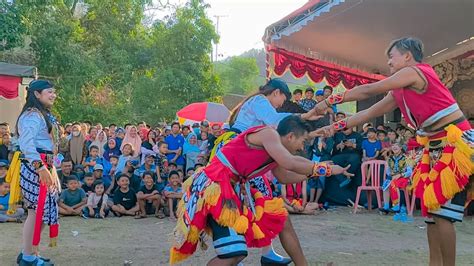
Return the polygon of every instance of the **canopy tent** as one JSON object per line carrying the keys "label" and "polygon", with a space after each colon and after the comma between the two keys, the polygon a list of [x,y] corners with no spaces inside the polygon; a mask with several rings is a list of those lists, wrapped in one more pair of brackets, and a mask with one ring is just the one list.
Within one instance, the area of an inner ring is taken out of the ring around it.
{"label": "canopy tent", "polygon": [[14,128],[15,123],[18,116],[25,101],[25,85],[29,83],[30,80],[36,76],[36,67],[30,66],[25,66],[0,62],[0,122],[7,122]]}
{"label": "canopy tent", "polygon": [[[473,56],[469,53],[474,50],[474,1],[458,0],[412,0],[390,1],[366,0],[311,0],[302,7],[267,28],[263,38],[268,52],[268,74],[280,75],[289,69],[295,77],[300,77],[303,67],[311,79],[316,76],[316,83],[321,75],[311,75],[311,69],[316,69],[316,73],[324,70],[345,73],[337,78],[350,88],[356,83],[376,80],[389,74],[385,51],[391,40],[405,36],[414,36],[420,38],[425,44],[426,62],[436,64],[451,58]],[[338,80],[327,80],[331,84]]]}

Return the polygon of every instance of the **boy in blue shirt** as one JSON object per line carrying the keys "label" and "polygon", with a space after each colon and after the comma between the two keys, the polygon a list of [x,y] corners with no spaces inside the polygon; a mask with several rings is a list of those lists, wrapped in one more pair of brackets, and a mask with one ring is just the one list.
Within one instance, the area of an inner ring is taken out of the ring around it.
{"label": "boy in blue shirt", "polygon": [[24,215],[24,209],[22,209],[19,205],[16,209],[15,213],[11,215],[7,215],[7,211],[9,207],[9,201],[10,195],[9,191],[10,191],[10,184],[3,181],[0,181],[0,223],[9,222],[13,222],[22,223],[21,217]]}
{"label": "boy in blue shirt", "polygon": [[169,211],[170,213],[170,217],[173,221],[177,219],[176,211],[179,200],[182,198],[183,194],[182,190],[181,185],[182,182],[178,172],[176,171],[171,171],[169,174],[169,181],[168,185],[164,188],[163,194],[166,198],[168,202]]}
{"label": "boy in blue shirt", "polygon": [[364,139],[362,142],[363,156],[362,161],[368,161],[376,159],[379,155],[379,154],[382,149],[382,144],[377,138],[376,130],[373,128],[368,128],[367,133],[367,139]]}
{"label": "boy in blue shirt", "polygon": [[99,149],[97,146],[93,145],[91,145],[89,149],[89,155],[84,162],[85,172],[89,172],[92,173],[93,171],[93,169],[96,164],[100,164],[104,167],[105,161],[102,157],[99,156]]}

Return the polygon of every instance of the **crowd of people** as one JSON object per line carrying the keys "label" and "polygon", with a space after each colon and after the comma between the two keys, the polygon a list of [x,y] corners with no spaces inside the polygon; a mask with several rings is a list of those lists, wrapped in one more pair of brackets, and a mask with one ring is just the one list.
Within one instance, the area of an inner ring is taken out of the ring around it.
{"label": "crowd of people", "polygon": [[[175,122],[168,126],[160,125],[153,128],[143,122],[136,125],[126,124],[123,128],[111,123],[108,127],[88,122],[67,124],[60,128],[60,141],[58,158],[55,162],[60,183],[59,213],[64,216],[78,215],[87,218],[105,218],[111,213],[116,216],[130,215],[140,219],[152,214],[159,218],[169,217],[175,220],[177,201],[182,197],[181,185],[196,169],[207,164],[209,153],[214,140],[222,134],[221,124],[210,124],[206,121],[188,126]],[[21,222],[21,217],[24,213],[22,208],[17,208],[17,213],[7,216],[9,185],[5,179],[14,152],[19,150],[18,144],[7,123],[1,123],[0,128],[1,136],[0,147],[0,222]]]}

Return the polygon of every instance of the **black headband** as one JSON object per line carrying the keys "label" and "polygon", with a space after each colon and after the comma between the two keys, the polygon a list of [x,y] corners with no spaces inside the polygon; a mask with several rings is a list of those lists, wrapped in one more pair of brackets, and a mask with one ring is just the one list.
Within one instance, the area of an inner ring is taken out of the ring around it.
{"label": "black headband", "polygon": [[54,86],[50,81],[44,80],[34,80],[30,82],[28,87],[27,88],[28,91],[40,91],[44,89],[46,89],[53,88]]}

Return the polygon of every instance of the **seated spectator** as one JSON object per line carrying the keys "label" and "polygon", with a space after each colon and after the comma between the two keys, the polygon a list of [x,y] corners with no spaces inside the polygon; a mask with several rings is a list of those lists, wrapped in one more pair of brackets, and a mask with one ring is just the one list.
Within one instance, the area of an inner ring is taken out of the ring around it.
{"label": "seated spectator", "polygon": [[[412,169],[408,164],[406,156],[403,153],[401,145],[398,143],[394,143],[392,146],[392,155],[387,159],[388,167],[388,176],[383,185],[383,197],[384,205],[382,209],[380,209],[381,213],[387,214],[391,211],[395,212],[400,213],[404,220],[406,220],[406,206],[405,197],[401,197],[400,193],[400,189],[405,189],[409,185]],[[389,196],[392,203],[392,207],[390,210],[390,203]]]}
{"label": "seated spectator", "polygon": [[148,215],[154,214],[158,218],[162,219],[165,217],[163,212],[159,212],[161,200],[162,200],[155,183],[154,176],[154,172],[148,172],[143,173],[143,184],[137,194],[137,197],[140,209],[140,214],[135,218],[144,218]]}
{"label": "seated spectator", "polygon": [[132,125],[130,125],[126,131],[124,139],[123,138],[121,149],[123,154],[124,145],[128,144],[132,146],[132,152],[131,156],[133,156],[135,160],[136,159],[140,159],[141,152],[141,148],[142,140],[139,135],[136,127]]}
{"label": "seated spectator", "polygon": [[367,139],[362,140],[362,146],[363,156],[362,160],[363,162],[377,159],[382,149],[382,145],[380,141],[377,138],[376,130],[373,128],[368,128],[367,131]]}
{"label": "seated spectator", "polygon": [[100,130],[94,140],[92,141],[91,146],[95,146],[98,147],[98,156],[102,158],[103,158],[105,150],[105,147],[108,143],[107,136],[105,132],[101,130]]}
{"label": "seated spectator", "polygon": [[314,90],[310,87],[308,87],[305,91],[305,98],[300,101],[299,104],[304,110],[309,111],[314,108],[317,102],[313,99],[314,95]]}
{"label": "seated spectator", "polygon": [[3,133],[2,138],[2,144],[0,144],[0,160],[3,160],[10,161],[11,157],[12,150],[11,143],[11,138],[10,133]]}
{"label": "seated spectator", "polygon": [[319,208],[317,203],[311,202],[307,202],[306,181],[302,181],[302,182],[294,184],[282,184],[281,188],[282,198],[285,204],[285,208],[287,209],[289,213],[296,214],[315,214],[317,209]]}
{"label": "seated spectator", "polygon": [[391,145],[396,142],[400,143],[400,140],[398,135],[394,130],[390,129],[387,132],[387,136],[388,140]]}
{"label": "seated spectator", "polygon": [[21,206],[18,206],[13,214],[7,214],[7,210],[9,209],[10,189],[10,184],[0,180],[0,223],[9,222],[23,223],[22,222],[21,218],[22,218],[24,214],[24,209],[21,208]]}
{"label": "seated spectator", "polygon": [[[152,172],[153,174],[153,179],[157,173],[157,168],[155,165],[155,160],[156,156],[154,154],[150,154],[145,157],[144,165],[143,163],[139,168],[134,171],[134,174],[142,179],[145,172]],[[142,184],[144,182],[140,182],[142,186]]]}
{"label": "seated spectator", "polygon": [[168,160],[166,155],[168,151],[168,145],[165,141],[160,141],[153,149],[156,153],[155,162],[157,173],[157,179],[158,191],[161,193],[166,185],[167,184],[168,174],[169,173],[168,166]]}
{"label": "seated spectator", "polygon": [[127,162],[133,159],[133,154],[134,152],[133,147],[132,145],[128,143],[124,143],[122,147],[122,153],[119,158],[116,171],[116,174],[121,174]]}
{"label": "seated spectator", "polygon": [[80,180],[82,180],[83,179],[85,174],[84,167],[81,165],[75,165],[74,168],[73,174]]}
{"label": "seated spectator", "polygon": [[93,173],[86,173],[83,180],[82,188],[87,194],[88,195],[92,194],[94,192],[93,188],[95,179]]}
{"label": "seated spectator", "polygon": [[[169,173],[172,171],[177,171],[178,169],[177,164],[172,162],[171,161],[168,165],[168,169]],[[169,177],[169,174],[168,175]]]}
{"label": "seated spectator", "polygon": [[129,176],[125,174],[121,174],[117,181],[119,188],[114,192],[112,210],[116,216],[120,216],[124,215],[131,216],[138,215],[140,210],[137,199],[135,191],[129,187],[130,181]]}
{"label": "seated spectator", "polygon": [[206,161],[209,154],[209,146],[208,133],[206,132],[201,132],[200,135],[201,137],[198,143],[200,151],[201,159],[198,161],[202,162]]}
{"label": "seated spectator", "polygon": [[117,167],[119,159],[119,156],[115,155],[110,155],[109,159],[110,165],[110,170],[107,176],[114,177],[117,171]]}
{"label": "seated spectator", "polygon": [[122,146],[123,140],[125,137],[125,129],[120,127],[116,129],[115,134],[116,145],[122,150]]}
{"label": "seated spectator", "polygon": [[97,146],[93,145],[91,145],[89,149],[89,155],[84,162],[84,168],[86,172],[93,172],[94,167],[96,164],[100,164],[103,166],[105,163],[103,157],[100,157],[99,154],[99,149]]}
{"label": "seated spectator", "polygon": [[116,156],[118,158],[121,154],[120,148],[118,147],[115,139],[114,138],[110,138],[107,142],[107,143],[104,149],[104,156],[103,154],[104,159],[110,162],[112,156]]}
{"label": "seated spectator", "polygon": [[[325,99],[326,99],[333,94],[333,88],[331,86],[327,85],[323,88],[324,98]],[[337,106],[335,103],[333,106],[332,104],[332,109],[334,113],[338,113]]]}
{"label": "seated spectator", "polygon": [[109,210],[107,206],[108,196],[105,191],[104,183],[98,181],[93,184],[94,189],[93,193],[90,194],[87,199],[87,205],[83,209],[83,214],[85,217],[98,218],[104,219],[108,214]]}
{"label": "seated spectator", "polygon": [[186,173],[185,179],[182,181],[186,181],[187,179],[187,178],[191,177],[194,173],[195,172],[195,168],[189,167],[191,168],[187,168]]}
{"label": "seated spectator", "polygon": [[73,175],[72,169],[73,171],[73,165],[71,160],[67,158],[61,162],[61,169],[57,171],[58,177],[61,184],[61,189],[66,189],[67,187],[67,181],[70,176]]}
{"label": "seated spectator", "polygon": [[59,203],[59,214],[66,216],[81,215],[83,207],[87,204],[87,196],[83,189],[79,187],[79,181],[76,176],[70,176],[67,182],[67,189],[61,192]]}
{"label": "seated spectator", "polygon": [[9,164],[7,160],[0,160],[0,180],[1,182],[5,182],[5,179],[9,168]]}
{"label": "seated spectator", "polygon": [[382,130],[377,130],[377,139],[381,142],[382,148],[382,149],[380,152],[380,154],[379,159],[384,160],[386,160],[390,154],[392,144],[387,137],[387,135],[386,131]]}
{"label": "seated spectator", "polygon": [[337,112],[335,115],[335,121],[339,121],[344,119],[346,118],[346,114],[343,112]]}
{"label": "seated spectator", "polygon": [[299,103],[299,102],[302,98],[302,93],[303,93],[301,89],[295,89],[292,94],[293,96],[293,102],[298,103]]}
{"label": "seated spectator", "polygon": [[178,203],[181,198],[183,194],[181,186],[182,181],[181,180],[178,172],[176,171],[171,171],[169,175],[169,182],[167,186],[165,188],[163,194],[167,201],[170,214],[170,218],[173,220],[177,219],[176,211]]}
{"label": "seated spectator", "polygon": [[[352,128],[349,128],[341,132],[337,132],[334,136],[335,147],[333,153],[332,161],[336,164],[343,167],[350,165],[348,172],[356,175],[357,177],[360,172],[361,158],[361,152],[362,138],[360,134],[356,132],[354,132]],[[334,177],[340,182],[340,187],[345,187],[351,182],[351,178],[347,178],[346,176],[342,175],[338,175]]]}

